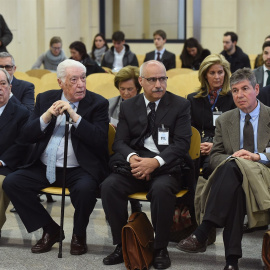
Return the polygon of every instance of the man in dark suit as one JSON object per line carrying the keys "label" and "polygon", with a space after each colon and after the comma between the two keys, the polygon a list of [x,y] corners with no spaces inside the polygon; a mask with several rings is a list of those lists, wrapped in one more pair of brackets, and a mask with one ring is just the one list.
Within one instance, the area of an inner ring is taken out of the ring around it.
{"label": "man in dark suit", "polygon": [[121,103],[120,108],[119,120],[113,149],[117,160],[122,159],[123,163],[130,165],[129,176],[118,173],[113,173],[101,184],[101,194],[103,206],[111,228],[113,237],[113,243],[117,245],[115,251],[103,260],[104,264],[111,265],[123,262],[121,239],[121,228],[126,224],[128,216],[127,208],[128,194],[148,190],[147,198],[151,201],[151,209],[152,221],[155,232],[155,240],[154,244],[155,252],[153,266],[157,269],[167,269],[171,263],[167,249],[170,228],[172,221],[176,199],[175,195],[181,187],[181,181],[178,174],[173,174],[166,168],[180,163],[183,158],[187,155],[189,147],[191,134],[190,116],[189,112],[190,108],[189,102],[183,98],[166,91],[167,84],[166,69],[161,62],[153,60],[144,63],[141,67],[139,81],[145,92]]}
{"label": "man in dark suit", "polygon": [[25,81],[16,79],[14,76],[14,71],[15,73],[16,69],[15,61],[11,54],[10,54],[6,52],[2,52],[1,54],[0,52],[0,68],[3,68],[7,70],[10,75],[12,88],[11,92],[12,92],[11,100],[16,104],[21,104],[25,106],[28,110],[32,111],[34,108],[35,99],[34,96],[34,86],[32,83]]}
{"label": "man in dark suit", "polygon": [[1,235],[1,230],[6,220],[5,212],[7,208],[9,203],[9,199],[3,191],[2,186],[3,181],[5,178],[5,176],[14,171],[17,167],[22,165],[22,164],[25,159],[28,148],[27,145],[20,144],[18,139],[20,135],[22,127],[28,119],[30,112],[23,107],[13,104],[9,99],[10,94],[11,90],[10,79],[8,72],[4,69],[0,69],[0,138],[1,136],[0,145],[0,237]]}
{"label": "man in dark suit", "polygon": [[270,223],[269,211],[270,205],[270,197],[268,185],[269,181],[270,173],[269,165],[270,161],[269,145],[270,141],[270,108],[264,105],[257,100],[259,89],[254,73],[248,68],[239,69],[232,75],[230,81],[231,89],[234,101],[237,108],[224,113],[217,120],[213,147],[210,156],[210,164],[215,171],[211,175],[201,193],[197,194],[200,199],[200,203],[195,205],[197,213],[202,215],[197,218],[198,222],[202,220],[201,224],[192,235],[178,243],[178,248],[183,251],[190,252],[205,252],[207,245],[207,241],[208,235],[212,227],[224,227],[223,236],[225,249],[226,263],[224,270],[230,269],[234,270],[238,270],[238,259],[242,257],[241,239],[242,241],[244,216],[247,214],[249,227],[263,226]]}
{"label": "man in dark suit", "polygon": [[151,52],[147,53],[145,57],[144,62],[151,60],[157,60],[162,62],[167,70],[171,69],[176,67],[175,56],[176,55],[168,51],[164,48],[164,46],[166,42],[166,33],[162,30],[158,30],[153,33],[154,41],[154,43],[156,47],[156,50]]}
{"label": "man in dark suit", "polygon": [[255,74],[257,82],[259,85],[260,89],[261,89],[265,86],[266,86],[270,84],[270,41],[265,41],[262,47],[262,51],[263,65],[259,67],[254,70],[254,74]]}
{"label": "man in dark suit", "polygon": [[62,186],[63,167],[65,111],[70,115],[70,125],[68,141],[68,147],[66,179],[66,185],[70,191],[71,201],[75,208],[73,233],[70,252],[73,256],[87,253],[86,236],[86,230],[91,214],[96,202],[96,192],[101,181],[105,178],[107,171],[108,149],[108,101],[99,95],[86,90],[86,69],[84,65],[77,61],[69,59],[59,63],[57,70],[58,83],[62,90],[52,90],[38,95],[35,108],[23,130],[23,138],[26,142],[35,143],[35,147],[27,165],[22,169],[17,171],[6,178],[3,184],[3,189],[9,197],[29,232],[43,228],[42,238],[31,249],[33,253],[41,253],[49,251],[54,244],[59,241],[60,232],[58,224],[54,222],[48,213],[36,198],[41,189],[52,185]]}
{"label": "man in dark suit", "polygon": [[13,38],[13,34],[12,33],[8,27],[2,15],[0,13],[0,52],[7,52],[6,46],[11,42]]}

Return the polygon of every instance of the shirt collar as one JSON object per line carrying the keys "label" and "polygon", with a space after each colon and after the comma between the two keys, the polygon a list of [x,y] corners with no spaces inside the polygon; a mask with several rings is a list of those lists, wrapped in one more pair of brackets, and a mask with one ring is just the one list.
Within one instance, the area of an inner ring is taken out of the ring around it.
{"label": "shirt collar", "polygon": [[[64,94],[64,93],[63,91],[61,98],[61,100],[71,103],[73,102],[68,101]],[[79,104],[79,101],[77,102],[72,103],[74,104],[75,108],[78,108]]]}
{"label": "shirt collar", "polygon": [[267,69],[265,65],[264,63],[263,68],[264,72],[266,72],[270,69]]}
{"label": "shirt collar", "polygon": [[[147,107],[150,102],[145,96],[143,93],[144,99],[146,106]],[[156,101],[155,100],[156,108],[156,110],[160,101],[160,99]]]}
{"label": "shirt collar", "polygon": [[[251,112],[248,114],[250,115],[252,120],[254,121],[259,115],[260,111],[260,103],[257,99],[258,104],[255,109]],[[245,119],[246,113],[245,113],[239,109],[240,113],[240,115],[241,121],[245,121]]]}
{"label": "shirt collar", "polygon": [[155,50],[155,54],[157,54],[157,52],[159,52],[162,56],[165,50],[165,48],[163,48],[163,49],[159,51],[157,49]]}

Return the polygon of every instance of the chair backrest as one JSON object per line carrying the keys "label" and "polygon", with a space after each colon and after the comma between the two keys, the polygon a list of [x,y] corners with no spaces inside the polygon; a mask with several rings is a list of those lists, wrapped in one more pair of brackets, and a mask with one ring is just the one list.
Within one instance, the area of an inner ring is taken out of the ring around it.
{"label": "chair backrest", "polygon": [[136,56],[139,64],[139,68],[143,63],[145,58],[145,55],[141,55],[137,54]]}
{"label": "chair backrest", "polygon": [[112,146],[114,141],[115,137],[116,130],[115,129],[112,125],[113,124],[109,124],[108,139],[108,147],[109,155],[113,154]]}
{"label": "chair backrest", "polygon": [[24,72],[19,71],[15,71],[14,74],[15,77],[20,80],[26,80],[26,82],[28,77],[29,79],[29,75]]}
{"label": "chair backrest", "polygon": [[195,72],[191,69],[185,68],[175,68],[168,70],[166,73],[169,78],[170,78],[174,76],[182,74],[187,74]]}
{"label": "chair backrest", "polygon": [[192,160],[194,160],[200,157],[200,151],[201,137],[199,132],[196,128],[192,127],[192,133],[190,145],[189,154]]}
{"label": "chair backrest", "polygon": [[88,75],[86,79],[86,86],[88,90],[93,91],[93,89],[100,85],[101,84],[109,82],[110,83],[113,85],[114,85],[114,80],[115,76],[114,74],[104,73],[93,73],[95,74]]}
{"label": "chair backrest", "polygon": [[51,73],[51,71],[46,69],[33,69],[26,71],[26,74],[30,75],[28,76],[39,78],[39,79],[44,75],[48,73]]}

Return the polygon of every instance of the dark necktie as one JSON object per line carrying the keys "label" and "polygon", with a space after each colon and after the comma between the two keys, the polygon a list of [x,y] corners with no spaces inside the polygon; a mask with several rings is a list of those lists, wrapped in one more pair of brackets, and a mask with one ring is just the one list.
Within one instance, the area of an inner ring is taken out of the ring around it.
{"label": "dark necktie", "polygon": [[252,123],[250,122],[251,116],[248,114],[246,114],[245,119],[245,123],[243,131],[243,147],[244,149],[249,151],[253,153],[254,153],[254,135]]}
{"label": "dark necktie", "polygon": [[157,59],[155,60],[160,61],[161,60],[160,57],[160,52],[157,52]]}
{"label": "dark necktie", "polygon": [[268,76],[266,83],[266,85],[270,85],[270,70],[267,70]]}
{"label": "dark necktie", "polygon": [[155,102],[149,102],[148,106],[150,109],[151,110],[148,115],[148,124],[146,132],[139,142],[139,146],[143,147],[145,139],[146,139],[151,136],[154,130],[155,122],[156,113],[155,108]]}

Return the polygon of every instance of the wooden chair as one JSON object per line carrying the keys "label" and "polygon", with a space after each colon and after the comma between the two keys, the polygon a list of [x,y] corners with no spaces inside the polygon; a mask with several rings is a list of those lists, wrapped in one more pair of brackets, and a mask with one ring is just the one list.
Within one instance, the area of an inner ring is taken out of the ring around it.
{"label": "wooden chair", "polygon": [[104,98],[109,99],[111,98],[119,95],[119,92],[117,88],[110,82],[106,82],[108,83],[102,83],[91,89],[92,92],[102,95]]}
{"label": "wooden chair", "polygon": [[143,64],[145,57],[145,55],[136,55],[139,65],[139,67]]}
{"label": "wooden chair", "polygon": [[189,74],[195,72],[191,69],[185,68],[173,68],[175,69],[171,69],[166,72],[166,73],[169,78],[173,77],[177,75],[184,74]]}
{"label": "wooden chair", "polygon": [[[201,139],[199,131],[196,128],[192,127],[192,132],[191,141],[190,145],[189,154],[192,160],[194,160],[200,157],[200,147]],[[147,192],[136,192],[138,193],[130,194],[128,197],[132,199],[147,201],[146,194],[147,196]],[[184,189],[180,191],[176,194],[176,196],[177,198],[182,197],[189,191],[185,189]]]}
{"label": "wooden chair", "polygon": [[41,79],[42,76],[48,73],[51,73],[51,71],[46,69],[32,69],[25,72],[25,73],[32,77],[35,77]]}
{"label": "wooden chair", "polygon": [[177,75],[173,77],[168,79],[167,84],[167,90],[175,94],[186,98],[187,95],[191,93],[196,91],[200,86],[201,85],[198,78],[198,73],[197,71],[193,71],[192,73],[187,74],[183,74]]}
{"label": "wooden chair", "polygon": [[[112,146],[114,141],[116,131],[114,127],[110,124],[109,123],[108,140],[108,150],[110,155],[113,154]],[[43,189],[42,188],[41,192],[46,194],[59,195],[61,196],[62,194],[62,188],[60,187],[48,187]],[[69,189],[67,187],[65,190],[65,194],[66,196],[70,195]]]}
{"label": "wooden chair", "polygon": [[254,69],[256,57],[257,57],[257,54],[250,54],[248,55],[249,57],[250,62],[251,66],[251,69]]}
{"label": "wooden chair", "polygon": [[86,79],[86,88],[91,91],[95,88],[101,84],[108,83],[112,83],[110,84],[114,85],[114,80],[115,76],[114,74],[104,73],[96,73],[94,74],[88,75]]}
{"label": "wooden chair", "polygon": [[19,71],[15,71],[14,74],[15,77],[20,80],[28,80],[26,79],[30,76],[24,72]]}

